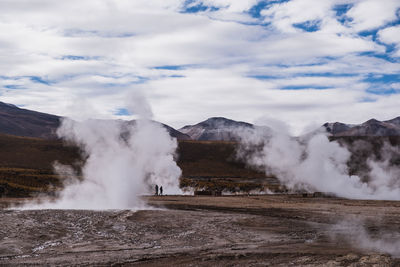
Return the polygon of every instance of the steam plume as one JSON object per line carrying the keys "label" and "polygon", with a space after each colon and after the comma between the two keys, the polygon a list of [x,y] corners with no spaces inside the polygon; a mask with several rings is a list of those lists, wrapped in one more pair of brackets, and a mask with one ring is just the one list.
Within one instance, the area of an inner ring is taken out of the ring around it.
{"label": "steam plume", "polygon": [[161,125],[150,120],[152,115],[151,108],[141,95],[134,97],[129,106],[130,110],[140,118],[133,123],[125,123],[121,121],[109,120],[88,120],[81,122],[64,119],[58,131],[58,136],[63,139],[76,144],[82,149],[85,163],[82,169],[82,178],[78,179],[69,166],[63,166],[58,163],[55,167],[56,171],[70,175],[69,183],[59,195],[58,199],[53,203],[45,203],[34,208],[88,209],[114,209],[139,208],[143,205],[138,196],[147,193],[152,192],[154,184],[162,185],[167,193],[175,193],[179,190],[178,180],[182,172],[174,160],[174,156],[177,146],[177,140],[171,138],[167,131]]}
{"label": "steam plume", "polygon": [[[352,246],[368,251],[376,251],[382,253],[387,253],[395,257],[400,257],[400,233],[393,231],[379,231],[374,234],[369,233],[366,220],[355,216],[349,216],[339,223],[333,226],[329,231],[331,238],[338,241],[343,240],[347,242]],[[378,222],[377,229],[381,228]]]}
{"label": "steam plume", "polygon": [[[337,142],[329,140],[325,133],[319,133],[303,138],[292,138],[284,125],[274,123],[274,127],[266,131],[265,128],[256,128],[250,132],[240,131],[241,139],[241,145],[238,151],[238,156],[246,160],[250,165],[263,169],[267,174],[274,175],[289,189],[294,190],[316,191],[333,193],[337,196],[358,199],[375,199],[400,200],[400,183],[399,170],[387,164],[387,160],[382,162],[368,161],[372,170],[370,174],[371,180],[366,182],[358,176],[349,174],[347,163],[350,158],[351,153]],[[391,148],[397,150],[399,148]]]}

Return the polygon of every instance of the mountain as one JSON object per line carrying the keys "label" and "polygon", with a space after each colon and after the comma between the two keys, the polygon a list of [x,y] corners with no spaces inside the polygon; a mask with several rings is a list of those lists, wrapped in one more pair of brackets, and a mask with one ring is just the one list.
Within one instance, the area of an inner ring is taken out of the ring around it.
{"label": "mountain", "polygon": [[168,131],[171,136],[177,138],[179,140],[191,140],[190,136],[179,131],[165,124],[163,124],[161,123],[164,128]]}
{"label": "mountain", "polygon": [[236,141],[240,139],[238,131],[252,129],[255,127],[253,125],[245,122],[236,121],[228,119],[221,117],[213,117],[194,125],[185,126],[178,131],[188,135],[191,139],[195,140],[204,141]]}
{"label": "mountain", "polygon": [[[46,139],[57,139],[56,130],[60,125],[62,117],[54,115],[23,109],[11,104],[0,102],[0,133],[5,134],[24,137],[30,137]],[[190,138],[188,135],[184,134],[165,124],[161,124],[168,131],[171,136],[181,140],[189,140]],[[129,124],[133,122],[123,121],[123,123]]]}
{"label": "mountain", "polygon": [[326,129],[326,131],[334,136],[395,136],[400,136],[400,116],[391,120],[384,121],[380,121],[375,119],[371,119],[363,123],[358,125],[354,125],[346,124],[338,122],[332,123],[326,123],[322,126]]}
{"label": "mountain", "polygon": [[56,138],[56,130],[60,124],[60,117],[53,115],[38,112],[19,108],[11,104],[0,102],[0,133],[18,136],[33,137],[48,139],[52,139]]}
{"label": "mountain", "polygon": [[[151,121],[159,124],[167,130],[171,137],[174,137],[178,139],[179,140],[191,140],[190,136],[179,131],[175,129],[170,126],[156,121]],[[121,121],[124,125],[126,127],[122,127],[123,131],[127,130],[126,126],[134,126],[136,123],[135,119],[130,121]]]}
{"label": "mountain", "polygon": [[[47,139],[57,139],[56,131],[60,124],[62,117],[20,108],[14,105],[0,102],[0,133],[9,135]],[[240,134],[247,130],[252,130],[258,127],[246,122],[236,121],[221,117],[213,117],[194,125],[189,125],[177,130],[165,124],[161,124],[169,132],[171,136],[181,140],[218,141],[238,141],[240,138]],[[380,121],[375,119],[371,119],[361,124],[345,124],[340,122],[326,123],[321,127],[333,136],[400,136],[400,117],[397,117],[386,121]],[[135,121],[122,121],[122,123],[129,125]]]}

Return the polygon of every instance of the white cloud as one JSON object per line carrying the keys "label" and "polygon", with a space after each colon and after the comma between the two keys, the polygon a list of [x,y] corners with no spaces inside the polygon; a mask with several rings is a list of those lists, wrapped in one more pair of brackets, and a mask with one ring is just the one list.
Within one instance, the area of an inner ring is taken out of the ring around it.
{"label": "white cloud", "polygon": [[395,20],[397,16],[396,12],[400,7],[400,2],[397,0],[365,0],[361,1],[357,1],[354,6],[346,14],[354,20],[348,24],[356,31],[372,30],[380,27],[391,21]]}
{"label": "white cloud", "polygon": [[394,54],[395,56],[400,57],[400,26],[392,26],[394,27],[389,27],[379,31],[379,40],[387,44],[393,44],[396,46],[396,50]]}
{"label": "white cloud", "polygon": [[299,31],[293,27],[293,24],[316,20],[321,20],[330,15],[331,9],[335,1],[329,0],[322,1],[302,0],[294,0],[292,1],[286,2],[275,5],[268,9],[262,11],[262,15],[266,16],[266,21],[271,23],[278,29],[283,32],[294,32]]}
{"label": "white cloud", "polygon": [[[346,122],[358,122],[370,117],[385,118],[399,115],[394,103],[398,95],[386,96],[370,95],[364,91],[370,86],[364,79],[369,74],[400,74],[400,64],[395,60],[390,61],[372,56],[378,54],[387,56],[385,47],[372,38],[359,36],[357,32],[382,26],[396,18],[397,1],[369,1],[331,0],[322,1],[296,0],[268,5],[261,13],[264,17],[252,18],[248,11],[260,1],[206,0],[192,2],[221,9],[196,13],[181,13],[185,0],[170,0],[62,1],[38,0],[12,1],[0,1],[0,100],[51,113],[74,116],[80,115],[75,103],[82,102],[86,113],[106,118],[116,118],[115,111],[124,106],[126,95],[136,90],[145,91],[153,105],[156,119],[177,127],[213,116],[223,116],[250,121],[263,115],[273,114],[292,123],[297,132],[308,121],[324,122],[330,120],[342,120]],[[379,42],[399,45],[398,25],[379,30]],[[344,24],[340,23],[333,8],[339,4],[355,4],[346,14],[354,20]],[[316,20],[319,26],[315,32],[307,32],[292,25]],[[290,86],[312,88],[307,90],[278,90]],[[180,68],[165,69],[153,67],[173,65],[184,66]],[[34,80],[30,76],[36,76],[50,83],[46,84]],[[329,88],[325,90],[313,90],[314,87]],[[252,77],[265,76],[264,80]]]}

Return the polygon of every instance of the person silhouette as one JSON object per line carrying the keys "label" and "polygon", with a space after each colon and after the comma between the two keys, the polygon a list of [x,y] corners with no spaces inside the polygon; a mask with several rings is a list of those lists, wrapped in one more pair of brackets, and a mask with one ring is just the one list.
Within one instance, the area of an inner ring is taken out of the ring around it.
{"label": "person silhouette", "polygon": [[158,185],[155,185],[155,195],[158,195],[159,188]]}
{"label": "person silhouette", "polygon": [[160,195],[164,194],[163,193],[163,187],[161,185],[160,190]]}

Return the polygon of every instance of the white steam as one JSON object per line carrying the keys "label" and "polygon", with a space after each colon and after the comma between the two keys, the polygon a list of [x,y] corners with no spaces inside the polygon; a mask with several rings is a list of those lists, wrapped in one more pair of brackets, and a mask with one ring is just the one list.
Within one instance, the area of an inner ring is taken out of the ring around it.
{"label": "white steam", "polygon": [[[360,176],[349,175],[347,163],[352,153],[335,141],[330,142],[325,133],[318,133],[302,138],[295,138],[290,136],[285,125],[274,123],[274,129],[256,128],[250,132],[239,131],[241,138],[241,145],[237,155],[251,165],[263,169],[267,174],[276,176],[284,186],[291,190],[303,190],[311,192],[319,191],[320,192],[333,193],[337,196],[358,199],[375,199],[400,200],[400,184],[399,169],[388,165],[387,160],[379,162],[368,161],[372,170],[370,174],[370,181],[363,181]],[[398,151],[398,147],[393,148]]]}
{"label": "white steam", "polygon": [[347,242],[352,246],[358,248],[368,251],[376,251],[382,253],[387,253],[395,257],[400,257],[400,233],[392,231],[386,231],[376,230],[377,229],[380,229],[379,225],[372,227],[376,228],[375,233],[370,233],[366,224],[367,224],[365,219],[354,217],[349,217],[330,228],[329,231],[330,237],[335,240],[339,241],[343,240]]}
{"label": "white steam", "polygon": [[150,106],[141,97],[133,99],[130,110],[141,117],[133,123],[111,120],[88,120],[81,122],[64,119],[58,131],[59,137],[67,141],[78,145],[83,152],[85,163],[82,169],[82,175],[78,177],[69,166],[55,165],[55,170],[63,176],[68,176],[67,183],[55,202],[41,204],[33,208],[85,209],[112,209],[139,208],[144,205],[140,199],[140,195],[152,193],[155,184],[163,187],[166,194],[176,193],[180,191],[178,185],[181,172],[174,159],[177,143],[176,139],[171,138],[166,129],[159,124],[150,120],[151,112]]}

